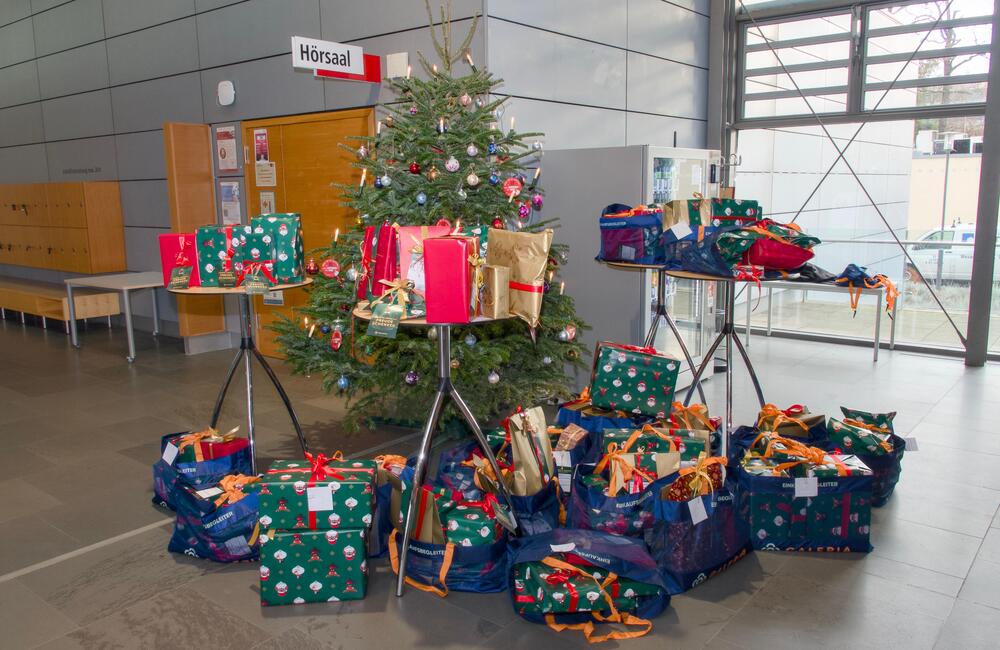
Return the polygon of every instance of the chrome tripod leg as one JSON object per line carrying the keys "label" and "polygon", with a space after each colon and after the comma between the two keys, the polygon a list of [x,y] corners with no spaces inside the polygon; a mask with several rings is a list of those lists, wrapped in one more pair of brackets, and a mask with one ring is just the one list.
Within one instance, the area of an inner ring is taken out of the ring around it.
{"label": "chrome tripod leg", "polygon": [[740,340],[734,334],[733,338],[737,348],[744,361],[753,384],[761,408],[765,405],[765,401],[762,388],[748,354]]}
{"label": "chrome tripod leg", "polygon": [[[693,359],[683,339],[679,330],[673,320],[669,315],[665,315],[665,319],[668,325],[671,329],[681,349],[689,368],[691,369],[692,373],[696,373],[696,367]],[[700,381],[692,385],[696,386],[700,397],[703,404],[707,402],[703,387]]]}
{"label": "chrome tripod leg", "polygon": [[256,347],[251,350],[265,371],[279,395],[289,415],[304,454],[309,451],[308,445],[299,422],[289,399],[287,395],[273,370],[267,362],[265,358]]}
{"label": "chrome tripod leg", "polygon": [[217,426],[223,403],[229,387],[236,371],[239,365],[245,350],[241,348],[235,356],[229,370],[226,378],[218,394],[210,423],[210,426],[214,428]]}
{"label": "chrome tripod leg", "polygon": [[696,388],[700,386],[700,379],[704,373],[709,364],[713,363],[714,355],[719,346],[726,336],[724,332],[716,336],[705,355],[693,378],[692,383],[686,394],[684,402],[685,406],[689,404]]}

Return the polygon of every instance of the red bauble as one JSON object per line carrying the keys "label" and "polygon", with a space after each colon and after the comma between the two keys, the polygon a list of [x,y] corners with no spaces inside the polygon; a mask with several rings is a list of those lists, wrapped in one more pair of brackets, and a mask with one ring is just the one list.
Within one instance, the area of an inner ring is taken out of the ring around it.
{"label": "red bauble", "polygon": [[342,333],[338,330],[334,330],[331,335],[330,342],[330,347],[335,351],[339,350],[342,345],[343,337]]}
{"label": "red bauble", "polygon": [[504,222],[498,217],[493,219],[491,226],[495,229],[505,229]]}
{"label": "red bauble", "polygon": [[409,169],[410,173],[415,174],[419,174],[421,170],[420,166],[417,162],[413,162],[409,165]]}
{"label": "red bauble", "polygon": [[517,197],[521,192],[523,187],[523,183],[515,177],[512,177],[505,180],[502,185],[502,189],[505,195],[509,197]]}
{"label": "red bauble", "polygon": [[452,224],[446,219],[442,218],[437,221],[435,225],[439,227],[446,227],[451,228]]}
{"label": "red bauble", "polygon": [[338,276],[340,271],[340,264],[333,258],[324,260],[320,268],[320,271],[324,277],[331,279]]}
{"label": "red bauble", "polygon": [[316,274],[319,271],[319,267],[316,262],[314,258],[309,258],[305,266],[305,270],[307,274],[311,276]]}

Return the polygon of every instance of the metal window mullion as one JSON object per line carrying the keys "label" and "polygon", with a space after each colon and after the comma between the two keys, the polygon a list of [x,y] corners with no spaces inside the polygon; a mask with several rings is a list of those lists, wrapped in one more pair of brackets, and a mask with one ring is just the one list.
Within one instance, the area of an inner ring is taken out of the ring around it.
{"label": "metal window mullion", "polygon": [[[786,49],[796,47],[802,47],[840,42],[849,40],[851,35],[847,32],[834,34],[821,35],[776,41],[770,41],[761,31],[757,35],[767,41],[762,43],[747,44],[743,51],[748,52],[753,52]],[[770,23],[767,25],[760,25],[761,28],[775,23]]]}
{"label": "metal window mullion", "polygon": [[[991,53],[991,44],[977,45],[921,51],[912,56],[912,61],[921,60]],[[865,58],[865,66],[908,61],[911,57],[912,52],[900,52],[902,53],[871,56]]]}
{"label": "metal window mullion", "polygon": [[732,81],[732,85],[735,89],[734,108],[734,122],[745,119],[746,113],[745,107],[746,83],[747,78],[745,73],[746,69],[747,43],[747,32],[750,28],[750,24],[742,25],[736,22],[738,45],[737,50],[738,54],[737,75]]}
{"label": "metal window mullion", "polygon": [[[920,32],[930,30],[934,24],[933,21],[920,23],[907,24],[889,27],[878,28],[870,30],[868,37],[873,38]],[[966,17],[940,21],[933,29],[938,31],[950,28],[990,24],[992,17],[986,16]]]}
{"label": "metal window mullion", "polygon": [[753,68],[745,71],[745,76],[759,76],[778,75],[783,74],[786,70],[790,73],[839,69],[848,67],[850,64],[850,59],[836,59],[838,60],[820,61],[807,63],[786,65],[784,69],[780,66],[772,66],[764,68]]}
{"label": "metal window mullion", "polygon": [[865,36],[867,25],[867,13],[862,6],[852,6],[850,66],[848,70],[846,114],[859,114],[863,107],[864,59],[867,53],[867,40]]}
{"label": "metal window mullion", "polygon": [[745,95],[745,101],[759,101],[777,99],[795,98],[801,96],[810,97],[814,96],[837,95],[845,94],[849,88],[845,85],[834,86],[811,88],[802,88],[769,92],[753,93],[749,93]]}
{"label": "metal window mullion", "polygon": [[936,77],[929,77],[905,80],[901,80],[894,82],[877,82],[864,84],[865,91],[874,91],[891,89],[908,89],[949,85],[953,85],[977,83],[982,83],[988,81],[988,75],[984,73],[982,74],[958,75],[947,77],[942,76]]}

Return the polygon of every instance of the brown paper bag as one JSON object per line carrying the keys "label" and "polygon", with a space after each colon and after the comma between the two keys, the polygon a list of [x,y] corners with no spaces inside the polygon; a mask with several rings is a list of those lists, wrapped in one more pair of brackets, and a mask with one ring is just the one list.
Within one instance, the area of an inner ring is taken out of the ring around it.
{"label": "brown paper bag", "polygon": [[[437,504],[437,500],[432,493],[426,493],[422,510],[419,506],[415,514],[417,519],[411,535],[411,539],[423,542],[438,544],[446,544],[446,539],[443,526]],[[390,516],[394,526],[402,533],[405,528],[405,514],[401,509],[409,503],[404,501],[402,495],[403,482],[391,473],[385,477],[393,486],[392,496],[390,502]]]}
{"label": "brown paper bag", "polygon": [[510,316],[509,307],[509,296],[510,268],[502,266],[487,265],[483,266],[484,278],[483,296],[481,302],[483,316],[496,319],[506,318]]}
{"label": "brown paper bag", "polygon": [[494,266],[504,266],[510,269],[509,288],[509,313],[524,320],[532,327],[538,326],[544,291],[545,272],[554,232],[550,229],[535,233],[510,231],[490,228],[488,235],[487,257],[486,264]]}
{"label": "brown paper bag", "polygon": [[516,413],[508,418],[507,424],[511,440],[512,461],[514,468],[514,482],[511,494],[518,496],[528,496],[536,494],[555,476],[555,467],[550,440],[548,436],[544,413],[541,407],[535,407],[530,409]]}

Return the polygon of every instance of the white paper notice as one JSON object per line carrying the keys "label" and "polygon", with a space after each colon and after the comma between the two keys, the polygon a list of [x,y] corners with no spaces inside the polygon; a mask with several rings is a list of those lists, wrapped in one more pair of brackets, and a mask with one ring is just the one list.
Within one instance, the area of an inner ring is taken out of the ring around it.
{"label": "white paper notice", "polygon": [[571,467],[570,451],[566,450],[555,450],[552,452],[555,465],[559,467]]}
{"label": "white paper notice", "polygon": [[695,163],[691,168],[691,184],[695,186],[700,189],[702,184],[702,167],[700,163]]}
{"label": "white paper notice", "polygon": [[210,488],[203,489],[195,492],[200,498],[204,499],[208,499],[220,495],[224,491],[217,487],[212,487]]}
{"label": "white paper notice", "polygon": [[553,553],[566,553],[575,550],[575,543],[570,542],[565,544],[550,544],[550,548]]}
{"label": "white paper notice", "polygon": [[268,291],[263,294],[263,304],[267,305],[280,306],[284,306],[283,291]]}
{"label": "white paper notice", "polygon": [[818,481],[817,477],[803,477],[799,478],[795,478],[794,491],[794,498],[807,497],[816,497],[818,494]]}
{"label": "white paper notice", "polygon": [[904,437],[905,445],[905,451],[910,452],[914,452],[919,451],[916,437]]}
{"label": "white paper notice", "polygon": [[328,485],[323,486],[307,488],[307,497],[308,509],[310,512],[317,511],[328,511],[333,510],[333,494]]}
{"label": "white paper notice", "polygon": [[177,456],[179,452],[179,448],[172,443],[167,443],[162,455],[162,458],[168,465],[172,465]]}
{"label": "white paper notice", "polygon": [[694,526],[708,518],[704,503],[701,497],[696,497],[688,502],[690,515]]}
{"label": "white paper notice", "polygon": [[234,171],[238,169],[238,164],[235,133],[235,126],[228,126],[216,128],[216,139],[217,161],[219,171]]}
{"label": "white paper notice", "polygon": [[275,193],[270,191],[261,191],[259,194],[260,214],[270,214],[276,212],[275,205]]}
{"label": "white paper notice", "polygon": [[670,228],[669,231],[679,240],[689,235],[693,232],[690,227],[688,221],[682,220]]}
{"label": "white paper notice", "polygon": [[276,187],[276,167],[275,162],[263,161],[255,163],[255,184],[259,187]]}
{"label": "white paper notice", "polygon": [[220,198],[222,217],[222,221],[224,225],[237,225],[241,223],[242,219],[240,197],[240,187],[238,181],[222,181],[220,184]]}

